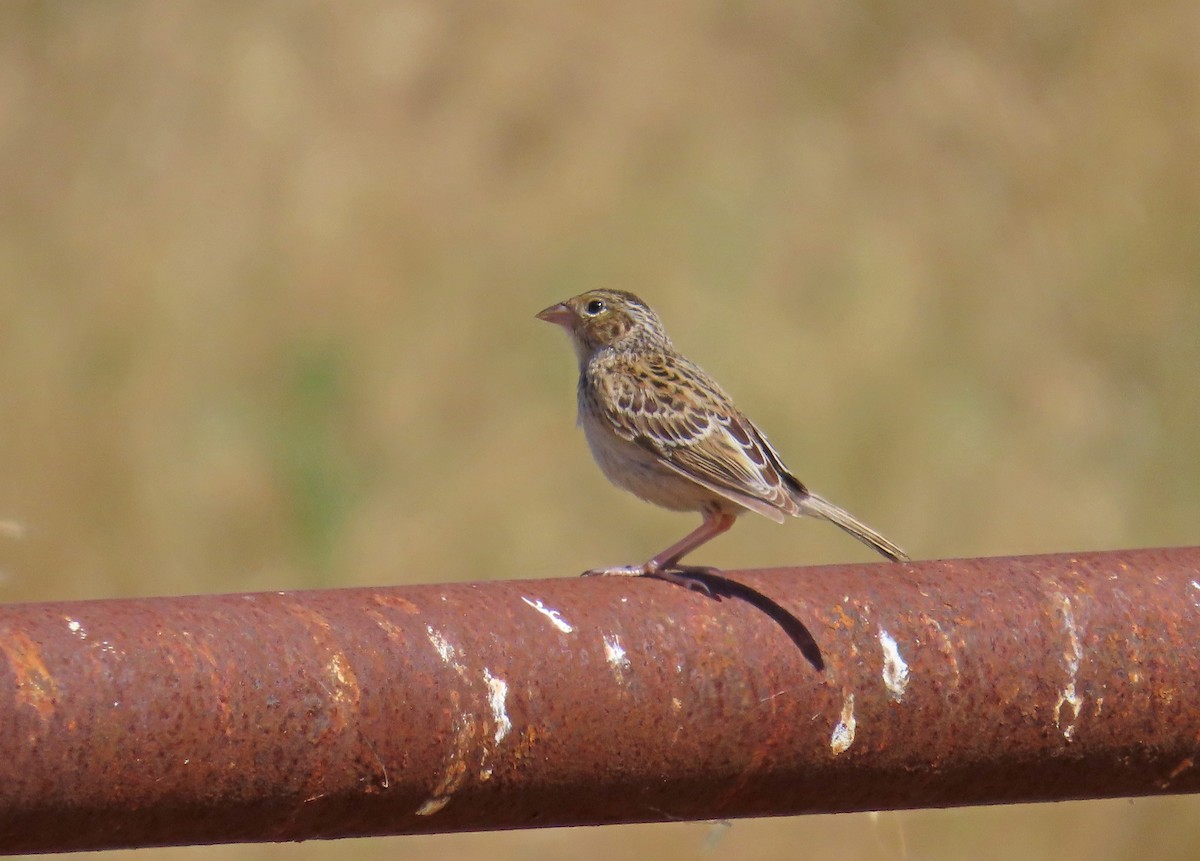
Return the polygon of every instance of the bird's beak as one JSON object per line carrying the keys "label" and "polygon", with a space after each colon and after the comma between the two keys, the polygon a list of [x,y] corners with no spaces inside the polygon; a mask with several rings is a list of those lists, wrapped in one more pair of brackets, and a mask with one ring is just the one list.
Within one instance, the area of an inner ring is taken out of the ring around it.
{"label": "bird's beak", "polygon": [[563,303],[559,303],[544,309],[537,314],[536,318],[541,320],[559,325],[569,330],[573,327],[575,320],[575,315],[573,311]]}

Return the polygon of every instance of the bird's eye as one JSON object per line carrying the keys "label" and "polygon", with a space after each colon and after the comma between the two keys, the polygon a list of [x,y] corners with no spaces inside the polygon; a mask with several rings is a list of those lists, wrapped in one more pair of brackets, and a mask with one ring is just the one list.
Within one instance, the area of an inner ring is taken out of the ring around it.
{"label": "bird's eye", "polygon": [[596,316],[603,312],[606,308],[604,301],[599,299],[593,299],[586,306],[585,311],[588,316]]}

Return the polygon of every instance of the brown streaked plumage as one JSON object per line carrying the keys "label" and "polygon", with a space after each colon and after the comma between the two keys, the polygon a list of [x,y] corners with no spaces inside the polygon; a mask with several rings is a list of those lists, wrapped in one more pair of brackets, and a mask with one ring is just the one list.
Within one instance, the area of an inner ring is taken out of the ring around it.
{"label": "brown streaked plumage", "polygon": [[687,574],[714,569],[678,565],[683,556],[730,528],[738,515],[750,510],[782,523],[786,516],[808,515],[828,520],[893,561],[907,561],[907,555],[899,547],[839,507],[813,493],[791,474],[767,439],[710,376],[676,351],[656,313],[637,296],[620,290],[592,290],[542,310],[536,317],[562,326],[571,336],[579,361],[578,416],[598,465],[612,483],[650,502],[672,510],[700,512],[705,520],[695,531],[641,565],[591,570],[584,574],[650,575],[707,591],[707,587]]}

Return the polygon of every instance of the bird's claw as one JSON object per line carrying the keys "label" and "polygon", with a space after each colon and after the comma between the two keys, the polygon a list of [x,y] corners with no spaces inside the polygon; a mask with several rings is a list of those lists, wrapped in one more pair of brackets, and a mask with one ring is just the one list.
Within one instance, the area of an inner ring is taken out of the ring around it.
{"label": "bird's claw", "polygon": [[676,566],[649,572],[646,575],[697,591],[710,598],[715,597],[710,587],[699,575],[720,575],[720,570],[709,566]]}
{"label": "bird's claw", "polygon": [[714,597],[712,590],[700,576],[720,576],[720,570],[710,566],[674,566],[658,568],[644,564],[592,569],[582,572],[581,576],[644,576],[658,579],[700,592],[709,597]]}
{"label": "bird's claw", "polygon": [[628,566],[617,566],[606,568],[589,569],[583,572],[580,576],[586,577],[593,576],[645,576],[648,572],[645,565],[630,565]]}

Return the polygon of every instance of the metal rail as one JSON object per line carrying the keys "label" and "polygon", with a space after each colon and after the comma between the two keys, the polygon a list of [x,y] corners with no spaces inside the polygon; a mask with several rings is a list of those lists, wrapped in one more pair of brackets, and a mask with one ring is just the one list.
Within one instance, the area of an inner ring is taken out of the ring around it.
{"label": "metal rail", "polygon": [[655,580],[622,578],[564,579],[390,588],[0,606],[0,852],[11,853],[749,816],[1195,792],[1200,782],[1200,548],[731,572],[712,598]]}

